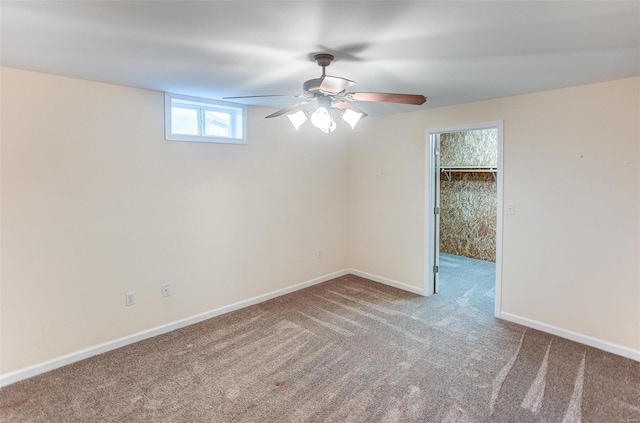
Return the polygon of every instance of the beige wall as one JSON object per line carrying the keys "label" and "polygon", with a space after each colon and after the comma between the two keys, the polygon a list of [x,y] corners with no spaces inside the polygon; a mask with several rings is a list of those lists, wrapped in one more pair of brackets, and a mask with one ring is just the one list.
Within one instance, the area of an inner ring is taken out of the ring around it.
{"label": "beige wall", "polygon": [[359,127],[350,143],[350,239],[349,249],[350,267],[421,288],[424,282],[424,264],[425,132],[426,128],[504,120],[504,202],[515,202],[516,215],[504,215],[503,241],[502,311],[636,350],[640,350],[640,278],[639,274],[640,192],[639,154],[640,138],[640,77],[622,80],[370,119]]}
{"label": "beige wall", "polygon": [[[248,146],[171,142],[163,140],[163,93],[1,68],[1,187],[2,191],[0,317],[0,370],[2,374],[108,341],[350,267],[421,288],[424,276],[425,128],[504,119],[504,200],[515,203],[517,215],[504,217],[502,310],[513,314],[640,350],[639,208],[640,78],[631,79],[378,118],[367,118],[355,132],[336,132],[328,136],[307,126],[294,133],[286,119],[265,121],[265,109],[249,108]],[[171,282],[173,293],[169,299],[160,299],[159,284]],[[124,293],[137,291],[137,305],[124,307]],[[323,259],[316,259],[317,249],[323,248]]]}
{"label": "beige wall", "polygon": [[[164,141],[163,93],[1,68],[2,223],[1,370],[2,374],[88,347],[347,268],[348,170],[346,138],[337,132],[329,136],[311,128],[301,128],[297,134],[286,119],[264,120],[267,109],[249,108],[248,146]],[[160,283],[172,283],[172,297],[160,299]],[[125,308],[125,292],[137,292],[137,305]],[[317,249],[323,249],[323,259],[317,259]]]}

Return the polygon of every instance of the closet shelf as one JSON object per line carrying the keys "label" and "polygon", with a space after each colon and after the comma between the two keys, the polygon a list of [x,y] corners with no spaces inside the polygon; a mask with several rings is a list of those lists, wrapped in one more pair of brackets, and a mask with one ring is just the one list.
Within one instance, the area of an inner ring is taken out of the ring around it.
{"label": "closet shelf", "polygon": [[441,166],[439,170],[447,176],[448,181],[451,181],[451,173],[458,172],[467,172],[465,173],[474,172],[489,172],[493,174],[495,180],[497,180],[497,167],[491,166]]}

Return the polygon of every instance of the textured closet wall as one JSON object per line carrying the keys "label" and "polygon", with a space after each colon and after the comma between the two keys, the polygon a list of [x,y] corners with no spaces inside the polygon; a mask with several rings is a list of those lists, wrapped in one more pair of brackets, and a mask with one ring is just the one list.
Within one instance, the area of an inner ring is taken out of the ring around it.
{"label": "textured closet wall", "polygon": [[[442,252],[495,262],[496,236],[497,202],[496,183],[492,173],[451,173],[451,181],[441,173],[441,210],[440,233],[440,251]],[[497,129],[489,129],[445,134],[441,134],[441,166],[497,166]]]}
{"label": "textured closet wall", "polygon": [[441,166],[497,166],[497,129],[485,129],[479,130],[441,134]]}

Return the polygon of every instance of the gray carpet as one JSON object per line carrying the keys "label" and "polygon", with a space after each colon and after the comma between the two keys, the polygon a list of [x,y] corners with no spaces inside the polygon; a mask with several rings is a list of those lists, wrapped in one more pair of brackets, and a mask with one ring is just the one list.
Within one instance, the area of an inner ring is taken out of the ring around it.
{"label": "gray carpet", "polygon": [[493,263],[442,255],[441,293],[428,299],[350,275],[76,363],[0,390],[0,422],[436,422],[440,423],[467,422],[640,422],[640,363],[520,326],[496,320],[493,316]]}

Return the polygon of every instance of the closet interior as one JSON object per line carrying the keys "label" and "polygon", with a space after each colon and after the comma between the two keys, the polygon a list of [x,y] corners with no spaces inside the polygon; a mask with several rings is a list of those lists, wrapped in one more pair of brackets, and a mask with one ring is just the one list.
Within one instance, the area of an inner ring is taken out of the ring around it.
{"label": "closet interior", "polygon": [[497,209],[497,152],[498,138],[497,129],[475,130],[440,134],[439,187],[439,203],[440,207],[439,220],[439,251],[440,281],[442,288],[456,280],[485,278],[492,281],[495,274]]}

